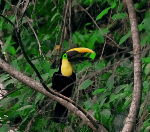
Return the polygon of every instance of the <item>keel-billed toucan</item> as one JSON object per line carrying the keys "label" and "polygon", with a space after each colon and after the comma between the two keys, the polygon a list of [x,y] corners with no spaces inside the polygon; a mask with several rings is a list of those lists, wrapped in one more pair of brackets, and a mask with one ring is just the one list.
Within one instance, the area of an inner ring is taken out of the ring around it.
{"label": "keel-billed toucan", "polygon": [[[90,54],[89,58],[94,59],[95,57],[95,52],[88,48],[74,48],[69,50],[65,53],[64,53],[62,57],[61,57],[59,70],[53,74],[52,81],[52,88],[57,91],[60,92],[62,89],[63,91],[60,93],[67,97],[71,97],[72,92],[74,84],[73,82],[77,81],[76,80],[76,74],[74,73],[70,62],[71,62],[78,59],[78,62],[80,59],[83,60],[89,57],[74,57],[78,54],[81,53],[85,53]],[[57,103],[55,108],[54,111],[54,118],[53,120],[58,123],[62,121],[62,118],[66,117],[68,112],[67,108],[58,103]],[[63,89],[67,86],[69,86],[64,90]]]}

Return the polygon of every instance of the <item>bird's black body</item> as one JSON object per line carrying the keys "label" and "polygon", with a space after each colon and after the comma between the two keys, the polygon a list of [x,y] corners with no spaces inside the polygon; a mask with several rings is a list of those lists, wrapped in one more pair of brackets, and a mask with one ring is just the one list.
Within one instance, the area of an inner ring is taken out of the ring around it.
{"label": "bird's black body", "polygon": [[[65,53],[63,55],[60,60],[60,66],[58,72],[56,72],[53,74],[52,81],[52,88],[58,92],[62,91],[61,94],[67,97],[71,97],[74,85],[74,83],[76,80],[76,74],[74,73],[70,62],[72,62],[76,60],[80,61],[81,60],[87,59],[87,57],[75,57],[77,54],[82,53],[92,53],[94,55],[96,54],[90,49],[86,48],[81,47],[83,48],[74,48],[70,50],[69,50]],[[63,117],[66,117],[68,112],[67,108],[62,105],[58,103],[57,103],[55,108],[54,111],[54,116],[53,120],[58,123],[63,121]],[[95,58],[95,56],[93,57],[94,56],[90,56],[90,58]]]}
{"label": "bird's black body", "polygon": [[[59,92],[65,88],[67,86],[68,86],[65,90],[60,93],[67,97],[71,97],[72,92],[74,85],[75,84],[73,84],[69,86],[68,85],[76,81],[76,77],[75,73],[72,73],[72,75],[68,77],[64,76],[61,74],[61,70],[59,68],[59,71],[54,73],[52,79],[52,88],[58,92]],[[59,123],[60,121],[61,123],[61,116],[62,118],[67,116],[68,111],[67,108],[62,105],[58,103],[57,102],[54,112],[54,121]]]}

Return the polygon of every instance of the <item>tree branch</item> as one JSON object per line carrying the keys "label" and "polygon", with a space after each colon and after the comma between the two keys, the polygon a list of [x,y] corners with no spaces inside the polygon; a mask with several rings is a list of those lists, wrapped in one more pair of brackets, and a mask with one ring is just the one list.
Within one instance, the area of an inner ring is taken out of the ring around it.
{"label": "tree branch", "polygon": [[[25,50],[22,43],[20,35],[20,31],[19,27],[15,26],[11,21],[2,15],[0,13],[0,17],[1,16],[11,24],[15,29],[16,36],[18,41],[19,46],[20,44],[21,50],[25,58],[30,65],[33,69],[38,77],[43,87],[46,90],[50,93],[55,96],[59,96],[58,97],[63,99],[66,100],[66,101],[71,103],[75,106],[81,111],[82,111],[87,118],[88,118],[95,128],[97,131],[99,128],[99,127],[97,123],[99,121],[97,121],[83,108],[75,102],[69,98],[63,95],[58,93],[58,92],[53,91],[53,90],[48,88],[46,84],[45,84],[43,79],[42,78],[40,74],[36,68],[33,64],[28,57],[25,52]],[[62,102],[61,104],[63,105]]]}
{"label": "tree branch", "polygon": [[[77,116],[81,118],[85,123],[86,124],[90,127],[95,131],[100,132],[98,131],[107,132],[105,128],[101,125],[98,125],[99,128],[95,128],[95,127],[91,122],[86,116],[85,114],[84,114],[76,107],[71,103],[68,101],[54,95],[50,93],[45,89],[44,88],[39,82],[37,82],[33,79],[25,75],[19,71],[18,71],[8,64],[3,60],[0,57],[0,67],[5,71],[11,75],[11,76],[15,78],[19,81],[30,87],[39,92],[51,98],[52,98],[67,108],[73,113]],[[94,119],[93,116],[92,118]]]}
{"label": "tree branch", "polygon": [[135,10],[134,5],[132,0],[126,0],[126,4],[128,9],[129,16],[131,28],[132,38],[133,43],[134,61],[134,88],[132,98],[132,102],[130,108],[130,110],[128,116],[125,121],[125,124],[123,128],[122,132],[129,132],[133,131],[134,125],[135,127],[136,119],[137,117],[139,112],[141,99],[142,81],[142,70],[141,53],[140,38],[138,29],[138,25],[137,23]]}

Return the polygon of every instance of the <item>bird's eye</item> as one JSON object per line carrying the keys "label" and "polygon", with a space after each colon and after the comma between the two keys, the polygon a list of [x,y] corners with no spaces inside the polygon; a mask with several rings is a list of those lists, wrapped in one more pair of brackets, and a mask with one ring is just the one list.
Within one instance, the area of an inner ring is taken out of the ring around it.
{"label": "bird's eye", "polygon": [[63,56],[63,59],[67,59],[67,55],[66,52]]}

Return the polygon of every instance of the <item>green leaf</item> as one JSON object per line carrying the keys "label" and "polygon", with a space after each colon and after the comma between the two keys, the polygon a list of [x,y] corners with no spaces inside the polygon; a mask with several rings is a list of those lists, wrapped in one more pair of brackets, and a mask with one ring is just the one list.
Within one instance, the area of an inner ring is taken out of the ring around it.
{"label": "green leaf", "polygon": [[55,20],[53,19],[55,19],[61,15],[59,13],[55,13],[51,19],[51,22]]}
{"label": "green leaf", "polygon": [[93,53],[87,53],[83,56],[86,57],[90,56],[88,57],[94,60],[96,56],[96,55],[95,51],[93,55]]}
{"label": "green leaf", "polygon": [[150,58],[150,57],[145,57],[147,58],[143,57],[142,60],[142,62],[149,63],[150,61],[149,62]]}
{"label": "green leaf", "polygon": [[113,88],[114,86],[114,76],[112,74],[107,81],[106,87],[107,86],[109,90]]}
{"label": "green leaf", "polygon": [[87,61],[83,61],[83,62],[77,65],[77,71],[81,72],[88,68],[89,67],[93,66],[92,65],[91,62]]}
{"label": "green leaf", "polygon": [[4,10],[8,10],[11,9],[11,5],[7,4],[5,4]]}
{"label": "green leaf", "polygon": [[126,18],[127,14],[125,13],[117,13],[119,14],[114,14],[112,17],[113,20],[117,20],[121,19]]}
{"label": "green leaf", "polygon": [[140,3],[137,3],[134,5],[137,10],[142,10],[143,7],[147,5],[146,4],[147,0],[141,0]]}
{"label": "green leaf", "polygon": [[117,6],[117,11],[120,12],[123,10],[124,4],[121,0],[120,2]]}
{"label": "green leaf", "polygon": [[93,95],[100,94],[107,89],[99,89],[95,90],[92,94]]}
{"label": "green leaf", "polygon": [[22,111],[26,109],[32,108],[34,106],[32,105],[27,105],[25,106],[24,106],[18,109],[17,111]]}
{"label": "green leaf", "polygon": [[144,30],[144,23],[142,21],[142,23],[138,25],[138,28],[140,32],[143,28]]}
{"label": "green leaf", "polygon": [[110,117],[111,113],[109,109],[104,109],[101,113],[103,122],[106,122]]}
{"label": "green leaf", "polygon": [[[106,29],[99,29],[102,31],[96,30],[93,35],[96,36],[97,40],[97,42],[101,44],[104,43],[104,36],[108,30]],[[107,31],[106,32],[106,30],[107,30]]]}
{"label": "green leaf", "polygon": [[96,21],[101,19],[104,15],[108,13],[109,9],[114,8],[116,7],[116,3],[115,2],[112,6],[105,9],[97,16]]}
{"label": "green leaf", "polygon": [[130,85],[128,84],[124,84],[122,85],[121,85],[117,87],[116,88],[114,92],[116,94],[120,94],[118,93],[125,89],[130,88]]}
{"label": "green leaf", "polygon": [[54,73],[55,72],[59,69],[49,69],[49,77],[52,77]]}
{"label": "green leaf", "polygon": [[11,64],[16,70],[20,71],[20,67],[18,66],[18,62],[19,61],[15,60],[11,62]]}
{"label": "green leaf", "polygon": [[96,70],[100,70],[106,66],[105,61],[103,60],[99,61],[101,62],[96,62],[95,67]]}
{"label": "green leaf", "polygon": [[9,74],[3,74],[5,75],[1,75],[0,78],[0,83],[1,83],[9,78]]}
{"label": "green leaf", "polygon": [[109,32],[108,28],[103,28],[101,29],[102,35],[108,34],[106,33],[110,33]]}
{"label": "green leaf", "polygon": [[44,71],[44,73],[49,73],[50,68],[50,64],[47,60],[43,60],[42,63],[43,67],[42,68]]}
{"label": "green leaf", "polygon": [[97,37],[93,34],[89,39],[87,43],[85,43],[87,48],[93,49],[94,47],[94,45],[97,39]]}
{"label": "green leaf", "polygon": [[93,82],[94,81],[92,81],[88,79],[89,80],[85,80],[84,83],[83,81],[79,90],[81,90],[85,89],[90,86]]}
{"label": "green leaf", "polygon": [[4,88],[5,87],[10,84],[13,84],[15,80],[16,79],[12,79],[8,80],[3,83],[4,84]]}
{"label": "green leaf", "polygon": [[108,97],[106,96],[110,96],[111,93],[109,92],[103,92],[103,95],[102,93],[100,97],[99,95],[98,102],[100,102],[104,99]]}
{"label": "green leaf", "polygon": [[7,52],[13,55],[17,54],[16,53],[16,51],[14,47],[13,46],[9,46],[9,49],[8,47]]}
{"label": "green leaf", "polygon": [[42,100],[45,96],[42,94],[38,92],[36,95],[35,102],[33,103],[37,104],[38,101]]}
{"label": "green leaf", "polygon": [[145,46],[148,39],[149,39],[149,35],[144,34],[142,35],[141,36],[141,45],[144,46]]}
{"label": "green leaf", "polygon": [[86,23],[85,26],[91,25],[91,23]]}
{"label": "green leaf", "polygon": [[11,44],[12,35],[10,35],[7,39],[5,43],[3,49],[2,47],[2,52],[4,52],[8,49]]}
{"label": "green leaf", "polygon": [[144,67],[144,72],[147,76],[150,72],[150,64],[147,64],[145,68]]}
{"label": "green leaf", "polygon": [[124,97],[125,93],[116,94],[112,93],[110,96],[109,103],[114,101],[115,100],[119,98],[119,99],[123,97],[122,96]]}
{"label": "green leaf", "polygon": [[5,124],[0,127],[1,132],[9,132],[10,126],[7,124]]}
{"label": "green leaf", "polygon": [[126,39],[130,37],[131,33],[131,31],[130,31],[120,39],[119,44],[120,46],[125,40],[126,42]]}
{"label": "green leaf", "polygon": [[68,41],[64,40],[64,41],[63,45],[65,50],[67,50],[69,48],[70,50],[69,46],[70,46]]}
{"label": "green leaf", "polygon": [[104,15],[108,13],[109,9],[111,9],[111,7],[109,7],[105,9],[97,16],[96,21],[101,19]]}
{"label": "green leaf", "polygon": [[94,60],[96,56],[96,55],[95,51],[93,55],[93,53],[90,54],[90,58]]}
{"label": "green leaf", "polygon": [[4,98],[3,100],[0,100],[0,105],[4,108],[8,108],[8,104],[12,101],[16,99],[18,97],[6,97],[8,98]]}
{"label": "green leaf", "polygon": [[94,3],[93,2],[93,0],[90,0],[90,4]]}
{"label": "green leaf", "polygon": [[125,100],[123,107],[122,105],[122,110],[126,110],[127,107],[131,104],[132,98],[130,97],[126,97]]}
{"label": "green leaf", "polygon": [[92,105],[92,104],[91,100],[86,100],[88,101],[84,102],[85,110],[88,111],[89,109]]}
{"label": "green leaf", "polygon": [[150,19],[149,17],[148,19],[144,19],[143,23],[144,21],[144,24],[145,30],[149,32],[150,30],[150,25],[149,27]]}
{"label": "green leaf", "polygon": [[0,28],[4,29],[3,28],[3,24],[5,19],[1,18],[3,19],[0,19]]}

